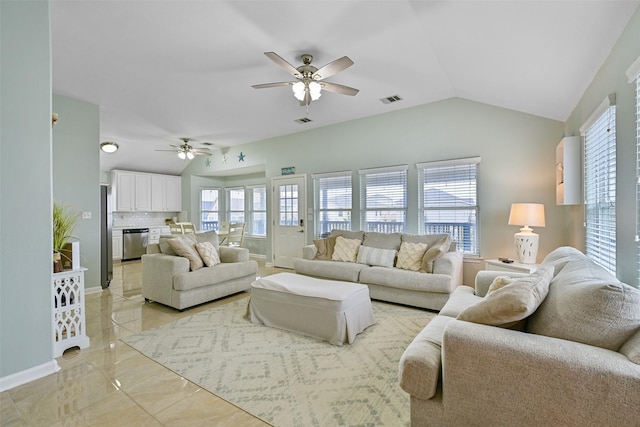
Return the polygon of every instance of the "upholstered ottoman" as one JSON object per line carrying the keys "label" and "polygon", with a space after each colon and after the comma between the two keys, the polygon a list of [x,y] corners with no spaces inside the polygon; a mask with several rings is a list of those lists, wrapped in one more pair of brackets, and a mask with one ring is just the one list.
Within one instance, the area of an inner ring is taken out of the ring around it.
{"label": "upholstered ottoman", "polygon": [[357,334],[376,322],[372,309],[367,285],[321,279],[290,273],[280,273],[262,278],[252,282],[248,313],[251,322],[303,334],[327,341],[335,345],[354,342]]}

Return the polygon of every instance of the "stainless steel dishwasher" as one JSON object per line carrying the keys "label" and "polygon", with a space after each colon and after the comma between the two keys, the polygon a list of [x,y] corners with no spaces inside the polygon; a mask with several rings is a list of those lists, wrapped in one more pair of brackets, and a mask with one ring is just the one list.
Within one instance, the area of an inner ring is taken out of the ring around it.
{"label": "stainless steel dishwasher", "polygon": [[123,229],[123,256],[122,260],[127,260],[140,259],[142,255],[146,253],[148,240],[149,228],[140,228],[136,229]]}

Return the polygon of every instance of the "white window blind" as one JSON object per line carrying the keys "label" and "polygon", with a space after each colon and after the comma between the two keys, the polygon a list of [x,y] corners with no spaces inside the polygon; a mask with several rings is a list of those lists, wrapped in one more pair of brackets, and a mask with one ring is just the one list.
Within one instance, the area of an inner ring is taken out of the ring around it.
{"label": "white window blind", "polygon": [[584,172],[586,255],[615,275],[616,271],[616,117],[615,96],[609,96],[581,128],[584,138]]}
{"label": "white window blind", "polygon": [[216,188],[200,188],[200,221],[199,229],[205,231],[213,230],[218,231],[219,229],[219,196],[220,190]]}
{"label": "white window blind", "polygon": [[332,229],[351,230],[352,218],[352,172],[343,172],[313,175],[314,195],[314,203],[316,236],[326,236]]}
{"label": "white window blind", "polygon": [[424,234],[445,233],[451,235],[451,240],[457,242],[457,250],[465,254],[479,256],[479,238],[478,225],[479,207],[477,201],[477,176],[480,157],[417,164],[418,176],[418,184],[419,232]]}
{"label": "white window blind", "polygon": [[266,236],[266,186],[256,186],[248,188],[249,198],[249,220],[247,225],[246,223],[246,233],[255,236]]}
{"label": "white window blind", "polygon": [[245,222],[245,192],[244,188],[228,188],[227,191],[227,202],[228,200],[227,209],[227,217],[229,222]]}
{"label": "white window blind", "polygon": [[640,58],[638,58],[627,72],[630,78],[630,82],[635,81],[636,87],[636,144],[637,148],[636,179],[636,234],[635,239],[637,243],[637,269],[638,287],[640,287]]}
{"label": "white window blind", "polygon": [[408,166],[402,166],[374,169],[360,170],[361,224],[361,229],[365,231],[389,233],[406,231],[407,198],[407,174]]}

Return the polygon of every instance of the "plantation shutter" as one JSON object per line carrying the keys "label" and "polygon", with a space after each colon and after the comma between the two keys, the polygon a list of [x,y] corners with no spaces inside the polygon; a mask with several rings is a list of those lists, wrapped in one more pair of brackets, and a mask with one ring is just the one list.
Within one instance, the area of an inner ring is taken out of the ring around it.
{"label": "plantation shutter", "polygon": [[407,177],[408,165],[393,167],[360,170],[361,224],[361,229],[365,231],[387,233],[406,232],[407,192]]}
{"label": "plantation shutter", "polygon": [[636,233],[635,240],[637,243],[637,273],[638,285],[640,288],[640,242],[640,216],[640,56],[629,68],[626,73],[630,83],[635,83],[636,87],[636,148],[637,152],[636,165]]}
{"label": "plantation shutter", "polygon": [[478,218],[479,210],[477,194],[477,176],[480,157],[417,164],[418,178],[418,185],[419,233],[424,234],[443,233],[451,235],[451,240],[457,242],[457,250],[467,255],[479,256],[479,245]]}
{"label": "plantation shutter", "polygon": [[314,203],[316,236],[326,236],[332,229],[351,230],[352,220],[352,174],[350,171],[312,175],[314,186]]}
{"label": "plantation shutter", "polygon": [[584,174],[586,250],[586,255],[615,275],[616,270],[616,118],[615,95],[610,95],[596,110],[579,130],[584,137]]}

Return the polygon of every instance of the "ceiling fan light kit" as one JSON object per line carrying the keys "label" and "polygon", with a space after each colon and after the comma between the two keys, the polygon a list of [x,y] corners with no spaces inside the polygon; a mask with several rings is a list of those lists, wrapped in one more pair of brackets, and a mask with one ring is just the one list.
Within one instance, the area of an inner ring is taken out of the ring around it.
{"label": "ceiling fan light kit", "polygon": [[117,151],[119,147],[117,143],[113,142],[104,142],[100,144],[100,148],[103,152],[108,153],[113,153]]}
{"label": "ceiling fan light kit", "polygon": [[[179,159],[184,160],[191,160],[195,158],[195,156],[211,156],[212,154],[208,147],[203,147],[195,148],[188,143],[192,140],[188,138],[181,138],[184,144],[178,145],[170,145],[174,149],[166,150],[155,150],[158,151],[167,151],[176,152]],[[214,145],[209,143],[205,143],[208,145]]]}
{"label": "ceiling fan light kit", "polygon": [[292,86],[294,97],[299,101],[301,106],[308,106],[311,102],[320,99],[322,89],[329,91],[350,96],[355,96],[359,91],[357,89],[342,85],[328,82],[321,81],[353,65],[353,61],[346,56],[333,61],[319,69],[312,65],[313,56],[309,54],[303,54],[300,58],[304,64],[296,68],[274,52],[265,52],[264,54],[276,64],[282,68],[298,80],[293,82],[286,82],[270,83],[254,85],[252,87],[258,89],[285,86]]}

